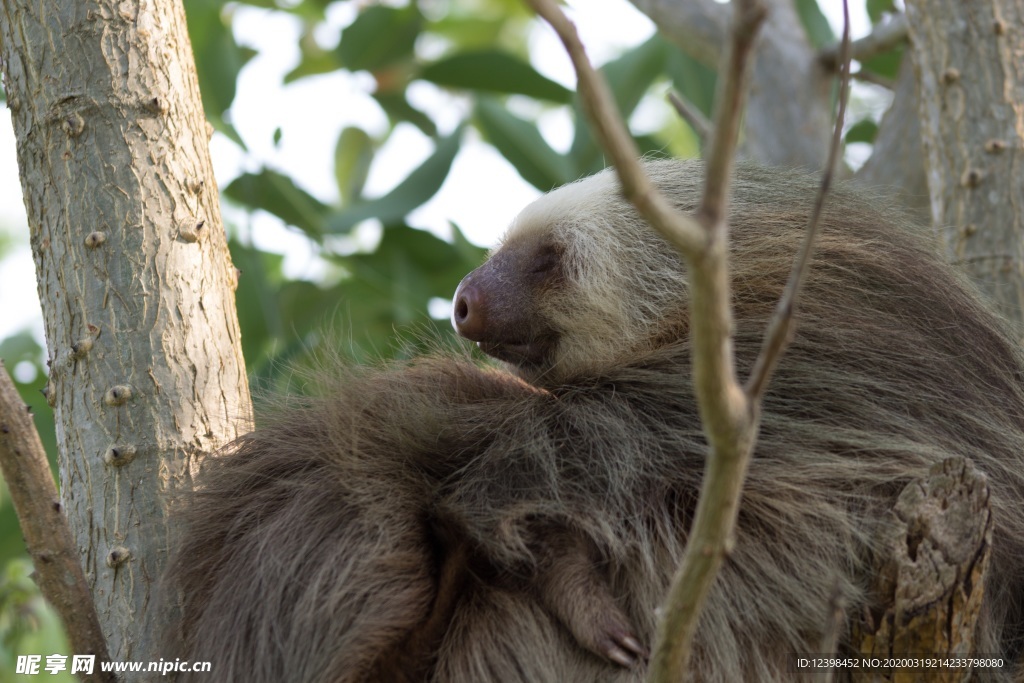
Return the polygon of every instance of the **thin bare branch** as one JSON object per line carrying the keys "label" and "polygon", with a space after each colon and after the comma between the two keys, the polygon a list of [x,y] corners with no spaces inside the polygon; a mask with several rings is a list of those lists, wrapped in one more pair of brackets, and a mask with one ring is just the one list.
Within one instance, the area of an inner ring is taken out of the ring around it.
{"label": "thin bare branch", "polygon": [[653,227],[680,250],[690,269],[690,332],[695,390],[702,423],[710,447],[707,468],[684,557],[669,592],[650,669],[652,682],[682,681],[688,665],[697,621],[716,575],[733,543],[741,491],[756,434],[756,412],[737,380],[732,350],[732,324],[727,256],[726,202],[741,113],[749,54],[766,12],[759,0],[735,0],[731,43],[719,90],[704,193],[695,221],[674,211],[649,182],[636,158],[636,149],[613,105],[606,86],[590,65],[573,26],[551,0],[530,0],[530,4],[558,32],[578,72],[578,89],[597,136],[617,168],[624,193]]}
{"label": "thin bare branch", "polygon": [[[871,33],[853,42],[850,46],[850,59],[858,61],[862,61],[887,51],[906,39],[908,32],[908,26],[905,14],[897,14],[888,21],[875,26]],[[838,69],[842,64],[841,58],[842,42],[823,48],[819,53],[818,58],[823,67],[832,70]]]}
{"label": "thin bare branch", "polygon": [[727,253],[727,199],[743,104],[745,82],[752,45],[765,16],[765,7],[757,0],[733,0],[734,14],[729,52],[720,76],[715,118],[705,174],[705,187],[697,217],[709,235],[708,249],[690,264],[690,333],[694,387],[703,428],[710,447],[704,477],[684,555],[669,590],[658,626],[657,638],[650,665],[649,678],[654,683],[686,681],[697,624],[715,578],[733,544],[742,488],[757,432],[757,412],[737,384],[732,347],[732,312]]}
{"label": "thin bare branch", "polygon": [[712,134],[712,124],[697,107],[674,91],[668,93],[668,100],[679,115],[693,130],[698,136],[701,150],[704,150]]}
{"label": "thin bare branch", "polygon": [[888,90],[894,90],[896,86],[896,81],[863,69],[861,69],[851,74],[851,78],[866,83],[868,83],[882,87]]}
{"label": "thin bare branch", "polygon": [[841,53],[842,65],[838,109],[828,161],[812,211],[806,236],[794,264],[789,280],[770,323],[762,349],[756,361],[745,389],[750,400],[759,402],[782,355],[792,339],[795,328],[795,310],[797,299],[809,268],[825,199],[830,188],[840,155],[843,127],[849,91],[850,69],[850,28],[848,2],[843,0],[844,24]]}
{"label": "thin bare branch", "polygon": [[[78,654],[94,654],[98,660],[109,661],[106,644],[71,534],[42,444],[28,408],[21,399],[0,359],[0,464],[35,570],[35,579],[43,595],[58,613],[66,628],[72,651]],[[112,673],[102,672],[97,662],[93,680],[113,683],[116,679]]]}
{"label": "thin bare branch", "polygon": [[574,25],[557,6],[553,0],[527,0],[534,11],[548,22],[557,33],[572,61],[578,76],[578,91],[592,127],[602,147],[609,155],[618,173],[624,194],[636,207],[641,214],[659,233],[689,259],[704,250],[708,239],[699,224],[690,217],[676,211],[654,187],[643,171],[639,160],[639,153],[617,110],[607,85],[590,63]]}

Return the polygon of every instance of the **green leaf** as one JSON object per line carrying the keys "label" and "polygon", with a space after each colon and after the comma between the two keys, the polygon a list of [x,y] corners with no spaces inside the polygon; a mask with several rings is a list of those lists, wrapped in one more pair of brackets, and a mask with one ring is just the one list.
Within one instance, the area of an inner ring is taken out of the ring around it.
{"label": "green leaf", "polygon": [[[43,350],[29,330],[23,330],[0,341],[0,357],[7,365],[8,372],[12,371],[15,364],[24,361],[28,361],[38,364],[43,354]],[[45,372],[39,375],[44,376]]]}
{"label": "green leaf", "polygon": [[334,159],[335,164],[334,169],[336,182],[342,202],[342,206],[347,206],[360,199],[375,152],[373,141],[364,130],[354,127],[346,127],[340,134],[336,145]]}
{"label": "green leaf", "polygon": [[641,157],[648,159],[663,159],[670,158],[670,154],[667,150],[667,144],[663,141],[652,135],[639,135],[633,137]]}
{"label": "green leaf", "polygon": [[623,118],[627,120],[657,77],[663,73],[668,52],[667,45],[661,37],[655,34],[650,39],[603,66],[601,70],[611,87],[616,103]]}
{"label": "green leaf", "polygon": [[[600,68],[611,89],[620,113],[626,121],[656,78],[664,72],[669,51],[667,43],[656,34],[648,40]],[[603,155],[593,139],[585,116],[577,100],[574,108],[577,125],[575,137],[569,153],[573,168],[573,176],[587,175],[603,168]]]}
{"label": "green leaf", "polygon": [[222,117],[223,113],[230,107],[236,92],[236,84],[240,70],[256,54],[250,49],[241,47],[236,43],[230,26],[224,19],[229,16],[223,13],[223,3],[207,0],[186,0],[185,5],[188,28],[196,63],[204,109],[211,122]]}
{"label": "green leaf", "polygon": [[421,71],[419,78],[441,86],[489,92],[526,95],[534,98],[561,103],[569,103],[573,93],[561,85],[543,76],[527,63],[505,52],[491,49],[462,52],[428,65]]}
{"label": "green leaf", "polygon": [[332,72],[342,68],[336,51],[324,50],[316,46],[307,46],[303,44],[301,56],[299,64],[285,75],[283,81],[287,84],[308,76],[318,75]]}
{"label": "green leaf", "polygon": [[796,8],[800,19],[806,31],[811,44],[816,49],[820,49],[828,45],[835,43],[837,39],[827,19],[820,9],[817,0],[796,0]]}
{"label": "green leaf", "polygon": [[501,14],[486,17],[476,16],[454,16],[456,9],[453,5],[446,14],[438,19],[429,22],[427,29],[431,35],[436,35],[448,40],[454,45],[461,49],[488,48],[498,44],[510,18]]}
{"label": "green leaf", "polygon": [[873,24],[878,24],[886,13],[893,13],[897,11],[893,0],[866,0],[866,10],[870,19]]}
{"label": "green leaf", "polygon": [[277,3],[273,0],[239,0],[242,4],[265,9],[278,9]]}
{"label": "green leaf", "polygon": [[[43,365],[44,351],[31,332],[23,330],[0,341],[0,359],[4,360],[7,372],[11,374],[19,363],[27,362],[33,365],[36,371],[35,379],[26,384],[19,382],[11,375],[21,400],[30,410],[49,462],[51,471],[56,471],[57,450],[53,409],[48,405],[41,391],[47,384],[47,368]],[[17,517],[10,502],[6,485],[0,478],[0,565],[15,557],[23,555],[26,551]],[[4,619],[0,618],[0,636],[2,636]],[[4,599],[4,591],[0,588],[0,602]],[[3,605],[0,604],[0,615],[4,614]],[[0,653],[4,643],[0,642]]]}
{"label": "green leaf", "polygon": [[287,336],[278,339],[286,346],[296,337],[303,337],[314,331],[323,324],[324,318],[334,311],[338,304],[335,294],[332,294],[331,289],[306,281],[293,281],[284,284],[279,293],[280,306],[283,328]]}
{"label": "green leaf", "polygon": [[337,52],[342,64],[350,70],[376,70],[412,58],[414,45],[422,27],[423,19],[416,4],[414,3],[402,8],[373,5],[363,10],[352,24],[343,30]]}
{"label": "green leaf", "polygon": [[487,254],[487,250],[472,243],[466,238],[464,233],[457,224],[450,222],[453,233],[452,244],[458,255],[459,259],[466,267],[466,273],[482,264]]}
{"label": "green leaf", "polygon": [[492,98],[481,97],[477,100],[474,116],[478,126],[485,137],[516,169],[525,180],[544,192],[548,191],[573,179],[570,165],[564,156],[552,149],[542,137],[535,124],[517,117]]}
{"label": "green leaf", "polygon": [[904,45],[900,45],[891,50],[874,56],[861,62],[861,68],[867,71],[889,79],[895,80],[898,76],[900,65],[903,57],[904,49]]}
{"label": "green leaf", "polygon": [[334,0],[303,0],[295,5],[292,0],[283,1],[275,2],[278,9],[283,9],[309,22],[321,22],[325,20],[327,8]]}
{"label": "green leaf", "polygon": [[392,126],[399,122],[407,122],[415,126],[426,135],[432,138],[437,136],[438,132],[435,124],[431,118],[407,102],[404,92],[379,93],[373,93],[373,98],[377,101],[388,116]]}
{"label": "green leaf", "polygon": [[460,146],[462,131],[461,126],[452,135],[437,142],[434,153],[398,185],[384,196],[358,204],[332,216],[327,222],[327,231],[334,234],[346,232],[360,222],[370,218],[376,218],[386,225],[399,222],[412,211],[425,203],[437,193],[447,176],[454,158]]}
{"label": "green leaf", "polygon": [[295,226],[315,239],[319,239],[322,234],[324,221],[329,213],[328,207],[304,190],[298,187],[290,177],[269,169],[263,169],[257,174],[245,174],[232,181],[224,191],[224,195],[250,208],[264,210],[280,218],[287,224]]}
{"label": "green leaf", "polygon": [[250,367],[255,367],[262,361],[272,347],[274,341],[281,336],[283,329],[277,295],[282,278],[281,268],[285,257],[281,255],[260,251],[231,240],[229,244],[233,263],[239,272],[236,298],[241,334],[243,356]]}
{"label": "green leaf", "polygon": [[847,131],[845,139],[846,143],[855,143],[860,142],[869,143],[873,143],[878,131],[878,127],[877,123],[870,119],[863,119],[855,124]]}
{"label": "green leaf", "polygon": [[675,90],[689,102],[697,107],[706,117],[711,118],[713,112],[717,75],[715,71],[674,47],[669,49],[669,53],[666,63],[666,68]]}
{"label": "green leaf", "polygon": [[47,383],[48,370],[44,363],[45,352],[30,331],[26,329],[12,335],[0,341],[0,358],[5,361],[8,372],[13,372],[16,365],[22,362],[30,362],[36,369],[36,378],[26,385],[15,380],[15,384],[25,404],[31,407],[37,429],[52,467],[56,467],[56,442],[53,410],[47,405],[46,400],[40,391]]}
{"label": "green leaf", "polygon": [[[428,320],[427,305],[431,298],[438,297],[450,298],[462,277],[479,264],[483,256],[483,249],[470,250],[442,240],[427,232],[401,225],[392,227],[385,231],[381,243],[375,252],[347,257],[344,262],[354,275],[352,281],[345,283],[347,290],[361,290],[361,297],[348,296],[347,301],[354,319],[374,320],[384,329]],[[381,299],[388,300],[387,305],[381,306]]]}

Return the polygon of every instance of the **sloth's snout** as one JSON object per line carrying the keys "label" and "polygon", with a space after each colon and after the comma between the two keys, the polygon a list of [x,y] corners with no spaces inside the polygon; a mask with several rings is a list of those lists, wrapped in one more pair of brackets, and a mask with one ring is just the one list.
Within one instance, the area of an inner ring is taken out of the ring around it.
{"label": "sloth's snout", "polygon": [[453,301],[452,323],[457,332],[462,336],[472,341],[480,341],[484,338],[486,330],[486,311],[485,298],[479,288],[472,282],[470,273],[460,284],[455,294]]}

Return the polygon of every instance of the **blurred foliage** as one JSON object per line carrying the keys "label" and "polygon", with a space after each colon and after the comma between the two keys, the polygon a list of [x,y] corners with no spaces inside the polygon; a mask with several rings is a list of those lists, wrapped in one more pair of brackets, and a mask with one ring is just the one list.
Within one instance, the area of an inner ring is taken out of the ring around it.
{"label": "blurred foliage", "polygon": [[795,0],[795,4],[798,14],[810,40],[811,45],[819,49],[836,41],[836,37],[820,7],[817,0]]}
{"label": "blurred foliage", "polygon": [[[578,125],[568,153],[554,149],[539,132],[537,119],[548,111],[563,110],[578,124],[581,114],[573,92],[539,73],[530,62],[527,40],[532,21],[518,0],[449,0],[442,2],[363,6],[332,46],[322,38],[327,3],[260,0],[251,4],[288,13],[301,20],[300,63],[285,76],[287,83],[340,70],[369,73],[370,95],[389,119],[390,128],[379,135],[352,126],[342,130],[335,145],[334,174],[340,202],[327,204],[277,169],[259,168],[237,177],[223,189],[223,198],[248,210],[267,212],[306,236],[331,268],[323,282],[286,281],[280,256],[263,253],[235,239],[232,254],[242,273],[237,297],[246,360],[258,387],[275,386],[284,367],[326,339],[346,338],[352,357],[390,357],[419,347],[415,337],[441,339],[451,335],[446,322],[433,321],[425,314],[429,300],[450,298],[460,278],[482,261],[485,251],[470,244],[453,224],[450,241],[409,227],[405,217],[432,198],[442,186],[470,128],[495,148],[527,182],[543,192],[603,168],[603,156],[586,128]],[[709,113],[715,86],[715,73],[656,36],[603,66],[622,112],[629,117],[646,95],[662,96],[671,85]],[[374,198],[364,195],[364,184],[382,146],[400,124],[410,124],[432,140],[434,151],[388,192]],[[202,90],[219,89],[216,115],[222,120],[234,84],[231,77],[249,56],[227,36],[231,13],[212,14],[205,0],[186,0],[189,14],[194,3],[208,18],[201,39],[212,50],[234,50],[236,54],[212,66],[197,58]],[[452,110],[467,112],[462,121],[445,131],[407,99],[408,87],[417,81],[432,84],[461,105]],[[683,123],[673,120],[665,130],[635,138],[644,155],[696,154],[696,138]],[[380,244],[370,253],[340,253],[331,246],[371,218],[383,227]],[[518,98],[529,106],[509,107],[510,98]],[[411,343],[400,331],[416,327]]]}
{"label": "blurred foliage", "polygon": [[[443,342],[451,337],[450,325],[427,316],[427,304],[434,298],[449,299],[462,276],[483,261],[484,250],[469,243],[454,224],[449,241],[407,225],[407,216],[438,193],[470,129],[493,146],[526,181],[542,192],[602,169],[605,157],[584,125],[575,93],[538,72],[531,63],[527,39],[534,21],[519,0],[412,0],[360,5],[352,23],[325,42],[323,29],[333,4],[352,4],[351,0],[184,0],[207,119],[244,151],[244,143],[229,121],[239,73],[255,53],[237,42],[231,27],[237,9],[246,5],[289,15],[300,22],[299,62],[284,78],[289,83],[342,70],[369,73],[369,93],[391,124],[384,133],[346,127],[334,145],[334,176],[340,200],[334,204],[320,200],[281,171],[262,167],[235,178],[223,190],[223,200],[249,211],[268,212],[307,238],[328,267],[317,281],[290,280],[283,274],[283,256],[258,250],[237,236],[245,231],[232,230],[231,252],[240,276],[237,297],[243,348],[254,388],[275,389],[287,383],[289,368],[321,344],[347,341],[341,352],[357,360],[413,354],[430,340]],[[671,87],[709,116],[715,89],[715,72],[656,35],[601,66],[622,113],[628,119],[645,98],[662,99]],[[8,661],[14,652],[66,652],[51,614],[43,608],[29,578],[22,540],[5,491],[0,501],[0,677],[13,670]],[[363,187],[381,148],[401,124],[412,125],[433,141],[433,152],[383,197],[366,197]],[[39,391],[46,381],[42,349],[27,332],[0,342],[0,358],[36,379],[16,385],[31,407],[48,453],[55,453],[52,414]],[[685,124],[669,116],[662,129],[635,138],[643,155],[696,156],[697,138]],[[465,116],[444,130],[406,97],[410,84],[427,83],[447,94]],[[553,148],[539,131],[538,118],[554,110],[566,113],[575,127],[566,153]],[[816,0],[797,0],[797,9],[812,44],[823,45],[836,39]],[[372,251],[342,251],[336,246],[366,220],[376,220],[383,229],[379,244]],[[862,65],[880,76],[893,77],[902,53],[899,48]],[[848,141],[872,141],[876,127],[867,119],[850,128]],[[894,7],[892,0],[865,0],[875,23]],[[281,138],[280,127],[272,134],[275,145]]]}
{"label": "blurred foliage", "polygon": [[[40,596],[37,588],[31,577],[32,566],[28,558],[18,558],[6,563],[0,573],[0,680],[10,680],[16,683],[25,683],[38,680],[41,676],[56,683],[72,683],[77,679],[66,670],[52,674],[45,672],[46,655],[56,654],[68,656],[70,652],[59,618]],[[43,655],[41,673],[37,675],[15,675],[17,655],[26,653]]]}
{"label": "blurred foliage", "polygon": [[[41,392],[46,380],[46,370],[42,363],[43,349],[30,332],[24,331],[0,341],[0,356],[15,380],[14,384],[26,405],[30,408],[52,468],[56,471],[56,443],[53,413]],[[25,554],[24,545],[19,527],[10,500],[5,483],[0,482],[0,563]],[[18,381],[19,377],[31,378],[24,382]]]}
{"label": "blurred foliage", "polygon": [[845,136],[845,141],[847,144],[856,143],[873,143],[878,131],[878,124],[871,119],[862,119],[848,129]]}

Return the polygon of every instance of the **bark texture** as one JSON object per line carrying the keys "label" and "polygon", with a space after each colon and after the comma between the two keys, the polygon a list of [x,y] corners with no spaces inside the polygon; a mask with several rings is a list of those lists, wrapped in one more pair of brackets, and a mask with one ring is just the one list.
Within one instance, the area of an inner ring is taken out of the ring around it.
{"label": "bark texture", "polygon": [[232,438],[249,422],[250,406],[233,293],[235,276],[226,247],[192,53],[181,2],[145,0],[78,2],[3,0],[0,4],[0,56],[18,144],[18,156],[45,321],[51,377],[47,395],[56,412],[63,499],[113,659],[159,659],[162,651],[152,627],[167,623],[155,594],[169,546],[165,515],[170,493],[191,486],[191,465]]}
{"label": "bark texture", "polygon": [[[915,480],[904,489],[894,508],[893,526],[887,530],[885,544],[891,553],[882,557],[874,585],[879,602],[886,607],[879,615],[868,612],[866,622],[855,624],[853,643],[861,655],[882,658],[914,658],[924,652],[937,657],[969,657],[976,653],[972,650],[984,596],[984,578],[990,562],[993,526],[988,479],[963,457],[952,457],[932,467],[928,477]],[[898,668],[857,672],[854,681],[908,682],[921,679],[922,669]],[[925,672],[929,681],[951,683],[969,680],[970,668],[945,668]]]}
{"label": "bark texture", "polygon": [[962,267],[996,303],[1002,313],[1019,323],[1024,321],[1024,153],[1024,31],[1024,4],[1017,0],[989,0],[970,2],[955,0],[907,0],[907,17],[918,84],[920,120],[926,163],[932,220],[947,256]]}

